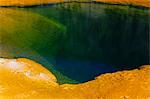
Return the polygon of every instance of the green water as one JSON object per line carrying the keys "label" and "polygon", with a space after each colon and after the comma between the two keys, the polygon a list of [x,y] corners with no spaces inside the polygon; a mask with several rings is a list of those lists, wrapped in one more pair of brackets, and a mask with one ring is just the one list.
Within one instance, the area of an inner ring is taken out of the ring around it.
{"label": "green water", "polygon": [[[118,70],[131,69],[139,67],[140,65],[149,64],[149,9],[139,9],[131,7],[125,6],[119,6],[99,4],[83,3],[67,3],[65,4],[53,5],[45,6],[41,6],[25,8],[7,8],[13,10],[8,14],[0,15],[0,52],[1,50],[0,56],[3,57],[12,58],[25,57],[36,61],[42,64],[49,69],[55,74],[58,79],[58,83],[77,83],[84,82],[90,80],[99,75],[103,73],[109,72],[113,72]],[[6,8],[0,8],[0,10],[5,10]],[[4,21],[8,20],[8,22]]]}

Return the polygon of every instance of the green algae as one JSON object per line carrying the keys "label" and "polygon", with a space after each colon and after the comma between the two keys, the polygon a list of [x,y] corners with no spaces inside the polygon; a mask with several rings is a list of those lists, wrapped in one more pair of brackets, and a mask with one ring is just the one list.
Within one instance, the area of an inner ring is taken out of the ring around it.
{"label": "green algae", "polygon": [[[13,8],[14,9],[7,8],[9,9],[1,8],[0,11],[2,13],[0,16],[0,49],[1,53],[0,54],[1,57],[13,58],[18,57],[29,57],[32,59],[41,60],[39,61],[44,60],[44,61],[47,59],[43,59],[44,53],[46,53],[50,55],[50,56],[54,56],[56,55],[58,51],[59,43],[61,43],[65,35],[66,29],[63,25],[55,21],[56,20],[49,19],[45,17],[38,14],[27,11],[24,11],[19,9]],[[70,81],[72,80],[64,76],[56,70],[54,68],[51,64],[50,66],[51,63],[48,64],[50,65],[46,67],[51,70],[56,76],[58,78],[58,82],[61,83],[61,81]],[[46,47],[47,49],[44,48]],[[5,55],[3,54],[6,53]]]}
{"label": "green algae", "polygon": [[17,11],[7,15],[6,20],[10,20],[10,24],[5,22],[1,14],[0,30],[2,39],[0,48],[10,53],[4,56],[9,57],[25,57],[36,61],[40,63],[51,70],[55,74],[58,79],[58,83],[75,83],[84,82],[92,79],[100,74],[117,70],[136,68],[141,65],[148,64],[148,30],[149,15],[148,10],[142,9],[131,8],[127,6],[117,6],[107,5],[93,4],[67,3],[58,5],[46,6],[27,8],[12,8]]}

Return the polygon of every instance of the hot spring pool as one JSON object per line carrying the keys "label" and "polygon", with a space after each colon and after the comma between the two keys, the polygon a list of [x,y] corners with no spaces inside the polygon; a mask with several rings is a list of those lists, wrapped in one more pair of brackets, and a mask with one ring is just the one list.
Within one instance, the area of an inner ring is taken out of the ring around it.
{"label": "hot spring pool", "polygon": [[100,4],[84,3],[67,3],[63,4],[22,8],[0,8],[0,12],[5,12],[0,15],[0,57],[11,58],[16,58],[23,57],[31,59],[37,61],[50,70],[55,74],[58,79],[58,83],[79,83],[84,82],[90,80],[99,75],[104,73],[117,71],[120,70],[137,68],[139,65],[149,64],[149,9],[143,9],[135,8],[127,6],[120,6]]}

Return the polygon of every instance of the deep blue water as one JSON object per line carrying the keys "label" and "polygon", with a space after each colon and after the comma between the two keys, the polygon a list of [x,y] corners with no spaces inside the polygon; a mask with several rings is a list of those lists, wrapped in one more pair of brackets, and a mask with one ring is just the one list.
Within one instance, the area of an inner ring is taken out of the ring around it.
{"label": "deep blue water", "polygon": [[[15,31],[13,35],[9,35],[16,39],[16,41],[7,38],[6,42],[12,42],[8,43],[6,49],[13,55],[10,57],[25,57],[36,61],[42,64],[47,68],[51,70],[58,78],[58,82],[63,83],[79,83],[94,79],[94,77],[104,73],[112,72],[120,70],[138,68],[140,65],[149,64],[149,13],[148,9],[140,9],[127,6],[122,6],[98,4],[70,3],[65,4],[55,5],[41,7],[23,8],[13,8],[20,11],[27,11],[42,16],[48,21],[44,21],[39,18],[38,20],[34,20],[32,28],[36,30],[33,31],[32,29],[30,31],[24,27],[26,29],[24,35],[20,29],[17,35]],[[63,75],[71,79],[64,80]],[[51,19],[52,21],[52,25],[47,25]],[[16,46],[14,51],[12,45]],[[7,45],[4,41],[3,46]],[[16,42],[20,40],[20,43]],[[28,18],[29,16],[24,17]],[[38,30],[38,33],[35,31]],[[24,40],[21,38],[24,37]],[[55,24],[59,24],[56,26]],[[6,56],[9,57],[9,55]]]}

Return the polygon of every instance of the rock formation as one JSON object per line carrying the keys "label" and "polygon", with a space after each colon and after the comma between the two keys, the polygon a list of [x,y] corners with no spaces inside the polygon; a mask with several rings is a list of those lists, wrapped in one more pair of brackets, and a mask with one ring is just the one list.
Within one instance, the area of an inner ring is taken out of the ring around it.
{"label": "rock formation", "polygon": [[34,98],[39,99],[149,99],[150,97],[150,66],[148,65],[143,66],[138,69],[121,71],[114,73],[102,74],[104,75],[99,76],[94,80],[81,84],[72,85],[70,84],[59,85],[56,81],[56,80],[55,76],[39,64],[33,61],[27,59],[21,58],[19,59],[0,59],[0,98],[7,99],[9,98],[14,99],[30,99]]}

